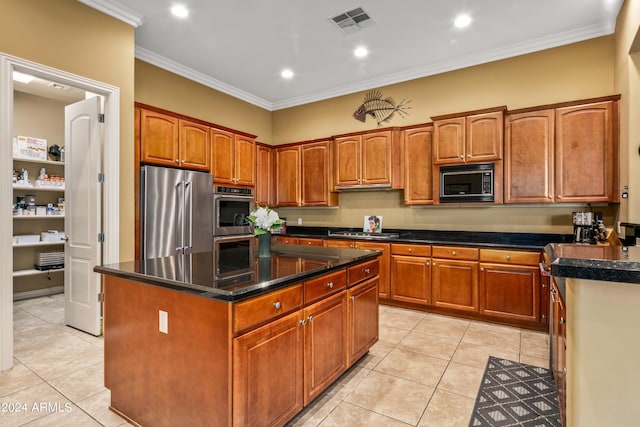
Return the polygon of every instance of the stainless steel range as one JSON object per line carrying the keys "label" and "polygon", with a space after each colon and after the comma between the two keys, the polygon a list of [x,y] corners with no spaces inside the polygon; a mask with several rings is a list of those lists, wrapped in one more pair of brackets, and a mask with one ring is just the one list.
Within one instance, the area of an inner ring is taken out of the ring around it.
{"label": "stainless steel range", "polygon": [[379,240],[385,240],[397,238],[399,237],[399,233],[386,232],[380,233],[373,233],[361,231],[329,231],[328,236],[336,236],[352,238],[356,239]]}

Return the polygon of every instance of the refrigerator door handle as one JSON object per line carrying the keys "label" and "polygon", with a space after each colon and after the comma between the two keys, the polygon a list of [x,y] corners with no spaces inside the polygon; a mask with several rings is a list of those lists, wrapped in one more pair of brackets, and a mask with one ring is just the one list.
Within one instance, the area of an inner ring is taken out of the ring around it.
{"label": "refrigerator door handle", "polygon": [[[185,234],[188,234],[188,241],[184,242],[185,244],[184,250],[192,248],[193,244],[193,182],[189,180],[185,181]],[[186,212],[187,208],[189,212]]]}
{"label": "refrigerator door handle", "polygon": [[[183,212],[184,208],[184,181],[178,182],[175,187],[175,203],[176,207],[174,220],[176,225],[175,230],[175,240],[176,252],[182,251],[184,246],[184,232],[183,227],[179,225],[181,222],[181,212]],[[183,191],[181,192],[182,187]]]}

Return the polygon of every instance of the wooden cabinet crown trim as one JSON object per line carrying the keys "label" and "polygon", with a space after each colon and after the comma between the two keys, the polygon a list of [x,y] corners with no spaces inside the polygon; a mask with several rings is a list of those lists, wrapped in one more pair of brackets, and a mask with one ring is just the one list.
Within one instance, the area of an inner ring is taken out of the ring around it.
{"label": "wooden cabinet crown trim", "polygon": [[621,96],[620,94],[615,94],[615,95],[593,98],[550,104],[528,107],[512,110],[507,110],[506,114],[509,115],[525,113],[541,110],[547,109],[551,109],[596,103],[610,101],[616,101],[620,100]]}
{"label": "wooden cabinet crown trim", "polygon": [[508,111],[507,106],[500,106],[496,107],[489,108],[462,112],[454,113],[443,115],[435,116],[431,116],[431,119],[434,121],[444,120],[449,119],[463,117],[472,115],[489,113],[498,112],[504,112]]}
{"label": "wooden cabinet crown trim", "polygon": [[255,139],[257,136],[249,133],[230,128],[217,124],[200,119],[184,115],[157,107],[142,103],[138,102],[134,102],[134,107],[140,108],[164,114],[169,115],[178,119],[187,120],[191,122],[233,133],[253,139]]}

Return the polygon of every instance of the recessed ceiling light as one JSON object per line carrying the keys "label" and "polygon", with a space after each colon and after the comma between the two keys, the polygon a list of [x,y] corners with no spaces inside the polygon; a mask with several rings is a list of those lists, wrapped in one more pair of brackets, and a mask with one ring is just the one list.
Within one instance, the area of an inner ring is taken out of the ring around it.
{"label": "recessed ceiling light", "polygon": [[368,51],[367,48],[360,46],[362,47],[357,47],[354,51],[354,55],[359,58],[362,58],[367,56],[368,55]]}
{"label": "recessed ceiling light", "polygon": [[181,18],[185,18],[189,15],[189,11],[188,10],[185,6],[180,4],[177,4],[171,7],[171,13],[175,16]]}
{"label": "recessed ceiling light", "polygon": [[282,78],[287,79],[291,79],[294,75],[293,71],[289,69],[284,69],[281,73]]}
{"label": "recessed ceiling light", "polygon": [[466,14],[462,14],[455,18],[454,25],[458,28],[463,28],[471,24],[471,18],[470,16]]}
{"label": "recessed ceiling light", "polygon": [[27,74],[16,71],[13,71],[13,80],[23,83],[27,84],[31,82],[35,77]]}

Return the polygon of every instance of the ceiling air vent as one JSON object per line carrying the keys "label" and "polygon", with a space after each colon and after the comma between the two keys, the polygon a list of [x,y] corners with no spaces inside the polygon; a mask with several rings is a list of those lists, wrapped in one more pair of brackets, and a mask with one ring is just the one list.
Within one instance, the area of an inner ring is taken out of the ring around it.
{"label": "ceiling air vent", "polygon": [[361,29],[374,23],[374,21],[366,11],[361,7],[360,7],[330,18],[338,27],[342,31],[348,33],[356,31]]}

